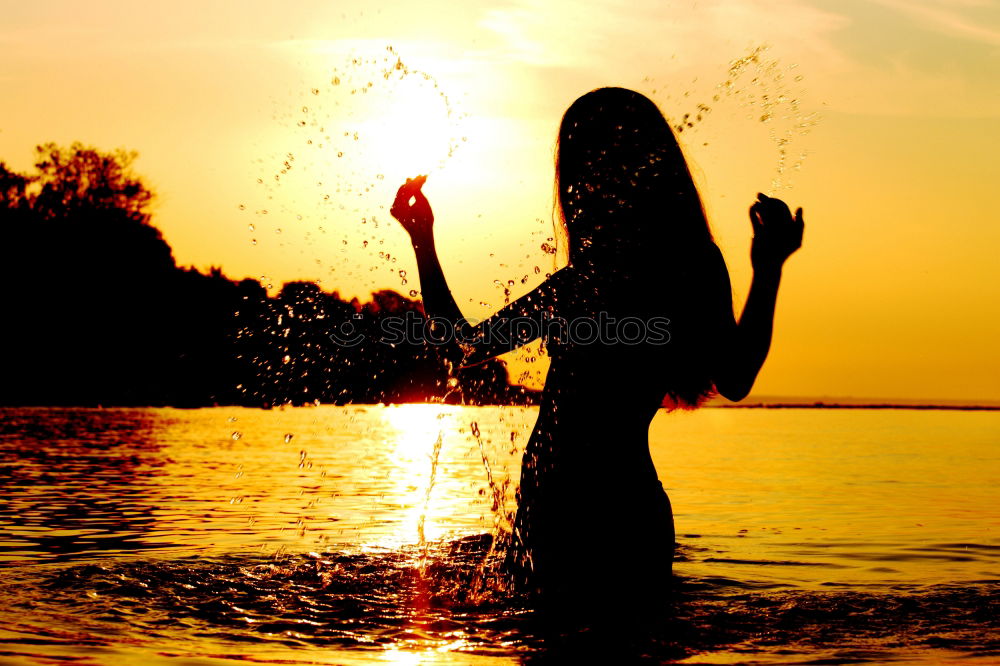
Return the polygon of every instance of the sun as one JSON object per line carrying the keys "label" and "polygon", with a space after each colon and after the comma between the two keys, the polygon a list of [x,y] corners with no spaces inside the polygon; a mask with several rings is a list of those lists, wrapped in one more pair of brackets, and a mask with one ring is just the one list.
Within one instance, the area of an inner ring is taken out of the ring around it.
{"label": "sun", "polygon": [[390,217],[389,208],[398,188],[409,178],[424,175],[430,176],[428,195],[442,211],[461,210],[468,188],[487,181],[481,156],[495,134],[467,114],[459,100],[467,99],[469,91],[445,61],[426,56],[416,65],[405,64],[396,49],[363,44],[349,54],[330,54],[290,105],[283,105],[273,151],[257,174],[262,196],[253,206],[257,216],[250,228],[255,246],[264,228],[273,234],[267,238],[281,248],[282,258],[303,272],[301,259],[290,254],[295,250],[313,260],[324,279],[361,294],[390,285],[413,298],[417,295],[416,281],[403,275],[416,273],[407,263],[411,252],[406,239]]}
{"label": "sun", "polygon": [[[319,149],[339,178],[362,179],[375,175],[392,182],[442,169],[454,153],[465,141],[463,135],[465,115],[459,110],[456,99],[460,95],[440,82],[432,73],[406,65],[391,47],[377,55],[369,53],[351,56],[341,65],[332,69],[326,85],[312,89],[308,104],[303,106],[296,123],[311,147]],[[428,60],[422,67],[433,68],[439,64]]]}
{"label": "sun", "polygon": [[444,94],[429,80],[417,77],[382,83],[386,89],[380,96],[386,102],[369,119],[360,124],[360,131],[364,134],[363,156],[359,156],[391,182],[402,182],[404,178],[429,173],[443,167],[461,142],[459,123]]}

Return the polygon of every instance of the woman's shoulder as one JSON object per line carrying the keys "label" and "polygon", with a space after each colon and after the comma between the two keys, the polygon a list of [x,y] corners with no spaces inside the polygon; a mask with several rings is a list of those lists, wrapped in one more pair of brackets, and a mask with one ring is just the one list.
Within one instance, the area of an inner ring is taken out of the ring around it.
{"label": "woman's shoulder", "polygon": [[705,245],[703,250],[705,254],[716,266],[720,264],[725,267],[725,260],[720,248],[713,240],[709,240]]}
{"label": "woman's shoulder", "polygon": [[576,286],[579,282],[579,273],[571,266],[567,265],[559,269],[547,276],[545,280],[538,288],[548,294],[554,296],[560,296]]}
{"label": "woman's shoulder", "polygon": [[574,283],[578,278],[578,273],[572,265],[568,265],[558,269],[548,276],[545,283],[555,288],[568,285]]}
{"label": "woman's shoulder", "polygon": [[558,269],[546,278],[544,282],[536,289],[535,293],[539,300],[541,306],[553,314],[565,315],[574,305],[579,303],[581,295],[585,290],[585,278],[574,266],[568,265]]}
{"label": "woman's shoulder", "polygon": [[709,239],[676,251],[664,259],[663,269],[668,272],[672,270],[683,279],[692,280],[700,282],[707,280],[714,281],[718,279],[722,273],[728,274],[727,266],[720,248],[713,240]]}
{"label": "woman's shoulder", "polygon": [[705,248],[705,267],[708,272],[709,278],[714,282],[726,285],[729,285],[729,274],[727,264],[721,250],[714,241],[710,241]]}

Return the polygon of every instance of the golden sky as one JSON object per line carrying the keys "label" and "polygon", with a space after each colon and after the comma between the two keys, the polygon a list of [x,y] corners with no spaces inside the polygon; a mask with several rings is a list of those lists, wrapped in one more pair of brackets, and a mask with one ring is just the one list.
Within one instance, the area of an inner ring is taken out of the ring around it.
{"label": "golden sky", "polygon": [[[442,260],[460,304],[473,317],[503,305],[505,286],[514,298],[537,284],[560,260],[541,248],[552,235],[553,147],[561,112],[579,95],[602,84],[632,87],[652,97],[673,122],[705,105],[711,109],[680,137],[701,190],[714,232],[730,266],[738,308],[750,284],[748,206],[760,190],[806,208],[805,246],[785,267],[772,350],[754,394],[939,399],[1000,399],[999,181],[1000,123],[1000,3],[989,0],[841,0],[837,2],[755,0],[600,2],[549,0],[494,2],[191,2],[65,2],[1,3],[0,39],[0,159],[27,170],[37,143],[80,141],[106,150],[123,146],[141,153],[135,168],[158,193],[155,219],[182,265],[220,266],[232,277],[254,276],[274,285],[295,278],[321,279],[324,288],[362,297],[378,288],[417,289],[414,262],[404,234],[387,216],[388,202],[403,176],[429,172],[426,191],[435,208]],[[517,362],[514,374],[539,367]]]}

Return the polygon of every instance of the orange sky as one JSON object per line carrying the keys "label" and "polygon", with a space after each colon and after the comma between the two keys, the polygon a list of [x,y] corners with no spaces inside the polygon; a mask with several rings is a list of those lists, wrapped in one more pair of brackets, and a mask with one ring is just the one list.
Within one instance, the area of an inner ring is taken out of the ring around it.
{"label": "orange sky", "polygon": [[[805,248],[788,262],[779,301],[774,344],[754,394],[1000,400],[1000,282],[997,278],[1000,126],[1000,6],[988,0],[847,0],[836,3],[751,0],[676,3],[645,0],[624,12],[618,2],[553,1],[380,3],[376,2],[179,2],[147,7],[132,2],[4,4],[0,42],[0,158],[15,168],[29,168],[35,143],[80,141],[105,149],[121,146],[140,152],[136,168],[159,194],[155,218],[182,265],[221,265],[231,277],[253,276],[279,286],[284,279],[311,278],[348,296],[388,287],[406,292],[416,287],[414,262],[404,234],[388,217],[387,206],[400,179],[416,171],[430,172],[426,191],[436,209],[442,260],[465,312],[480,317],[503,303],[503,284],[516,296],[533,287],[559,260],[540,248],[552,234],[552,156],[560,114],[578,95],[600,85],[630,86],[651,96],[673,121],[705,104],[712,110],[681,137],[741,301],[748,287],[750,230],[744,210],[760,190],[806,208]],[[756,61],[730,72],[731,64],[762,46]],[[779,173],[779,140],[789,156]],[[515,374],[541,367],[514,363]]]}

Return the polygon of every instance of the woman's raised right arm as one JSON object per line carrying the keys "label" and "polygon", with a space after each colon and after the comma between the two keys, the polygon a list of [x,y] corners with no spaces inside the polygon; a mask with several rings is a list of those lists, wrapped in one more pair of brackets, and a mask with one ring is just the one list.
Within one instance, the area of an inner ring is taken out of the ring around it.
{"label": "woman's raised right arm", "polygon": [[554,300],[553,289],[549,281],[511,303],[484,321],[477,323],[470,322],[462,313],[449,288],[437,256],[433,232],[433,214],[428,201],[420,190],[427,176],[417,176],[400,187],[390,211],[409,234],[415,252],[425,314],[438,323],[447,322],[448,330],[434,331],[436,344],[441,345],[446,357],[456,365],[472,365],[517,348],[538,337],[542,330],[544,312]]}
{"label": "woman's raised right arm", "polygon": [[448,320],[456,331],[464,327],[466,322],[447,284],[436,251],[433,232],[433,215],[429,202],[423,194],[421,188],[426,180],[426,176],[419,176],[413,179],[407,179],[405,184],[399,188],[390,212],[400,223],[408,233],[415,252],[425,313],[431,317]]}

